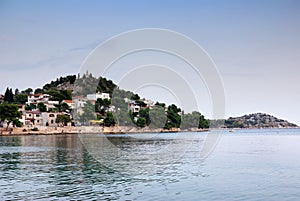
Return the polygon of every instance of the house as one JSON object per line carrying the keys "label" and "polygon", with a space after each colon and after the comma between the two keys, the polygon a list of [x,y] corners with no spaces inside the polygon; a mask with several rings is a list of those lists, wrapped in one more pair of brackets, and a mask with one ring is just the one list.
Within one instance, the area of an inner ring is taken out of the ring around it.
{"label": "house", "polygon": [[54,127],[59,125],[56,122],[57,115],[61,113],[49,112],[45,112],[43,113],[42,114],[43,122],[43,126],[50,126]]}
{"label": "house", "polygon": [[73,99],[74,105],[75,107],[73,111],[75,113],[79,113],[77,114],[82,115],[83,111],[82,109],[87,103],[87,101],[89,101],[87,98],[79,96],[74,96]]}
{"label": "house", "polygon": [[81,108],[85,106],[85,105],[88,100],[87,98],[79,96],[74,96],[73,99],[74,105],[75,103],[75,108],[78,109],[76,108]]}
{"label": "house", "polygon": [[28,97],[28,102],[27,100],[26,104],[35,104],[41,102],[46,103],[44,102],[48,102],[51,96],[48,94],[29,94]]}
{"label": "house", "polygon": [[128,105],[129,108],[132,112],[137,113],[140,111],[140,106],[134,102],[130,102]]}
{"label": "house", "polygon": [[145,106],[151,108],[155,105],[153,101],[149,100],[146,100],[145,98],[141,100],[147,105]]}
{"label": "house", "polygon": [[59,105],[59,101],[48,101],[44,103],[47,109],[47,111],[51,110],[56,108],[55,105]]}
{"label": "house", "polygon": [[85,97],[87,97],[87,99],[96,101],[98,99],[110,99],[109,93],[97,93],[95,94],[89,94]]}
{"label": "house", "polygon": [[75,107],[75,102],[72,100],[63,100],[62,103],[65,103],[72,109],[76,108]]}
{"label": "house", "polygon": [[25,117],[24,121],[25,125],[32,126],[42,126],[43,124],[43,120],[41,112],[38,110],[34,110],[36,111],[25,111]]}

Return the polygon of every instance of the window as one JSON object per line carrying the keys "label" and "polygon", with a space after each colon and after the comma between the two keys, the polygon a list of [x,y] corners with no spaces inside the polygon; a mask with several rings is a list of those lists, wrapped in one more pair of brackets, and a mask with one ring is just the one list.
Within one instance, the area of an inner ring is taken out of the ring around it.
{"label": "window", "polygon": [[39,117],[41,115],[37,114],[36,113],[36,117]]}
{"label": "window", "polygon": [[49,117],[55,117],[55,115],[53,114],[49,114]]}
{"label": "window", "polygon": [[37,123],[39,123],[39,120],[37,120]]}
{"label": "window", "polygon": [[54,120],[51,120],[51,124],[55,123],[54,122]]}

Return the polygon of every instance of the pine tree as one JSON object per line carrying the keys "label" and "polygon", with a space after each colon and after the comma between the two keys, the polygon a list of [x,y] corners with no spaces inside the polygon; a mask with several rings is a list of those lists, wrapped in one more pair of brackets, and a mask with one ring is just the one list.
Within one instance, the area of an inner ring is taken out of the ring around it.
{"label": "pine tree", "polygon": [[12,90],[12,89],[7,88],[4,96],[4,101],[8,101],[6,102],[11,103],[14,101],[14,96]]}

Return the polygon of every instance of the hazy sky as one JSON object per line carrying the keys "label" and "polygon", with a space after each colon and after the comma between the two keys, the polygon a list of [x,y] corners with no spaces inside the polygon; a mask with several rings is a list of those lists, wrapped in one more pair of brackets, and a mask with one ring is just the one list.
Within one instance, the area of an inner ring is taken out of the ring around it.
{"label": "hazy sky", "polygon": [[[255,112],[265,112],[295,123],[300,124],[300,95],[299,91],[300,81],[300,1],[295,0],[241,1],[237,0],[219,1],[210,0],[204,1],[76,1],[29,1],[0,0],[0,93],[4,93],[6,87],[24,89],[28,87],[37,88],[62,75],[77,74],[84,59],[98,44],[115,35],[132,29],[149,28],[160,28],[169,29],[184,34],[199,43],[209,54],[217,65],[223,81],[226,98],[226,116],[235,116]],[[204,113],[210,113],[204,109]]]}

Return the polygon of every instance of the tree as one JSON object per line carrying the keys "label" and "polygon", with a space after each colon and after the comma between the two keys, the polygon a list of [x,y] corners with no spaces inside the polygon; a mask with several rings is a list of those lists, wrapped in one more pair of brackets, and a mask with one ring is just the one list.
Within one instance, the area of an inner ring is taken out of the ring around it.
{"label": "tree", "polygon": [[47,108],[45,104],[41,102],[40,102],[37,104],[37,108],[42,112],[46,112],[47,110]]}
{"label": "tree", "polygon": [[14,99],[14,103],[21,104],[25,104],[28,100],[28,95],[24,93],[17,93],[19,94],[15,94]]}
{"label": "tree", "polygon": [[64,100],[71,100],[72,98],[72,92],[69,90],[57,90],[56,88],[53,88],[49,89],[49,90],[44,93],[46,93],[50,95],[51,95],[51,100],[55,101],[59,101],[60,102]]}
{"label": "tree", "polygon": [[61,123],[63,126],[67,126],[67,123],[71,122],[71,120],[70,116],[62,114],[63,115],[57,115],[55,122],[57,123]]}
{"label": "tree", "polygon": [[177,113],[181,112],[181,109],[179,108],[174,104],[173,104],[169,106],[167,112],[167,122],[165,126],[165,128],[169,129],[173,127],[178,128],[180,127],[181,120],[181,116]]}
{"label": "tree", "polygon": [[148,105],[142,101],[138,100],[135,101],[136,103],[137,104],[141,107],[146,107]]}
{"label": "tree", "polygon": [[38,89],[35,89],[34,94],[40,94],[44,93],[44,90],[40,88],[36,88]]}
{"label": "tree", "polygon": [[25,90],[21,92],[24,93],[29,94],[33,92],[33,89],[32,88],[28,88]]}
{"label": "tree", "polygon": [[150,123],[149,108],[140,108],[139,113],[139,117],[145,118],[146,122],[146,125],[149,125]]}
{"label": "tree", "polygon": [[137,124],[138,127],[145,127],[146,123],[146,119],[143,117],[139,117],[136,124]]}
{"label": "tree", "polygon": [[95,108],[96,112],[100,112],[101,115],[104,115],[108,108],[111,104],[111,100],[109,99],[99,99],[101,98],[97,99],[96,103],[95,104]]}
{"label": "tree", "polygon": [[26,104],[25,109],[25,110],[32,111],[30,110],[36,109],[36,105],[31,103],[30,105]]}
{"label": "tree", "polygon": [[199,124],[199,119],[201,115],[201,114],[197,112],[192,112],[194,113],[190,113],[182,115],[181,124],[181,129],[196,128],[198,128]]}
{"label": "tree", "polygon": [[115,119],[119,126],[134,126],[132,115],[132,113],[133,112],[129,111],[130,112],[121,110],[114,113],[114,115]]}
{"label": "tree", "polygon": [[12,89],[7,88],[5,93],[4,96],[4,101],[8,101],[6,102],[11,103],[14,101],[14,93],[13,95]]}
{"label": "tree", "polygon": [[114,126],[115,125],[115,121],[112,113],[111,112],[107,112],[107,115],[105,119],[104,120],[104,126],[109,126],[107,127],[111,126]]}
{"label": "tree", "polygon": [[156,101],[155,106],[159,106],[163,108],[165,108],[166,104],[165,106],[165,103],[161,103],[157,102]]}
{"label": "tree", "polygon": [[163,128],[165,126],[167,118],[164,107],[158,106],[160,105],[155,105],[149,112],[150,121],[151,121],[150,125],[148,126],[151,128]]}
{"label": "tree", "polygon": [[9,125],[11,122],[16,121],[16,119],[21,117],[21,113],[18,110],[18,106],[14,104],[10,104],[10,103],[5,102],[1,104],[0,105],[0,119],[2,122],[7,121],[7,126],[6,130],[8,129]]}
{"label": "tree", "polygon": [[210,121],[208,119],[204,119],[206,118],[202,115],[200,115],[199,120],[199,124],[198,128],[203,128],[201,129],[205,128],[209,128],[210,124]]}
{"label": "tree", "polygon": [[137,100],[135,101],[140,100],[140,98],[138,94],[135,94],[131,96],[132,101],[133,100]]}
{"label": "tree", "polygon": [[124,98],[117,96],[113,96],[112,103],[113,106],[115,106],[115,108],[120,110],[127,111],[128,111],[128,103],[125,102]]}
{"label": "tree", "polygon": [[58,112],[68,112],[68,114],[71,110],[71,109],[67,103],[63,102],[59,104],[56,104],[54,105]]}
{"label": "tree", "polygon": [[22,127],[23,126],[22,122],[19,121],[19,119],[14,119],[13,122],[13,126],[20,127]]}
{"label": "tree", "polygon": [[82,115],[79,116],[79,121],[85,124],[86,124],[91,120],[95,120],[96,118],[95,112],[94,109],[94,105],[89,101],[88,100],[82,109],[83,111]]}

